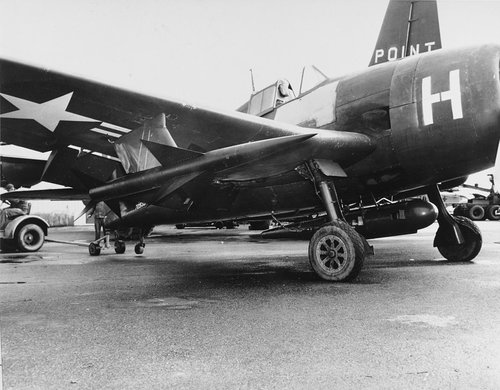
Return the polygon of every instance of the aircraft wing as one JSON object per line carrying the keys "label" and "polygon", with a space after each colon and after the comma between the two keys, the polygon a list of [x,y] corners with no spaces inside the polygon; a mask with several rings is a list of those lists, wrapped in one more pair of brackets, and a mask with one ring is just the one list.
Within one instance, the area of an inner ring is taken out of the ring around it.
{"label": "aircraft wing", "polygon": [[[40,151],[53,151],[44,169],[43,180],[83,190],[100,185],[114,178],[118,169],[124,169],[126,174],[168,163],[178,164],[176,159],[212,152],[217,156],[232,147],[254,142],[258,148],[258,142],[287,137],[298,137],[304,141],[285,152],[278,146],[269,153],[269,142],[266,154],[260,160],[228,167],[227,172],[218,172],[216,179],[227,180],[248,180],[275,175],[294,168],[302,162],[312,158],[330,159],[344,167],[360,160],[376,147],[367,135],[329,130],[309,129],[237,112],[224,112],[190,105],[177,101],[157,98],[73,76],[5,59],[0,59],[0,113],[1,141]],[[130,157],[148,159],[147,163],[135,165],[137,171],[130,171],[129,161],[124,161]],[[167,134],[163,139],[151,138],[159,129]],[[141,142],[151,140],[163,144],[159,147]],[[90,154],[76,151],[73,146],[94,152]],[[161,157],[162,150],[173,157]],[[175,187],[179,186],[179,180],[173,178]],[[193,180],[189,174],[184,181]],[[157,163],[151,165],[151,159],[156,159]],[[77,162],[69,167],[72,160]]]}
{"label": "aircraft wing", "polygon": [[16,187],[30,187],[35,184],[39,183],[42,176],[43,170],[46,162],[42,160],[4,156],[0,156],[0,167],[1,185],[4,187],[10,183]]}
{"label": "aircraft wing", "polygon": [[80,200],[85,201],[90,199],[88,195],[88,191],[84,191],[70,188],[63,188],[59,189],[34,190],[20,191],[16,191],[6,192],[0,195],[0,200],[4,201],[5,200],[19,199],[30,200]]}
{"label": "aircraft wing", "polygon": [[118,138],[141,126],[144,122],[164,113],[166,119],[166,126],[178,147],[203,152],[251,141],[297,134],[297,127],[236,112],[222,112],[200,107],[196,107],[177,101],[157,98],[38,67],[0,58],[0,125],[2,129],[0,141],[44,152],[68,145],[73,145],[110,156],[117,156],[112,143]]}

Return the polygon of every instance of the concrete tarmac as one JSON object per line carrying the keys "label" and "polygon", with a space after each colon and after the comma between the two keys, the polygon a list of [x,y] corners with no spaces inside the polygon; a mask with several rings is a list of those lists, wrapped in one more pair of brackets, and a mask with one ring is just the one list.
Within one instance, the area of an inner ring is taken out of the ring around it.
{"label": "concrete tarmac", "polygon": [[[421,389],[495,389],[500,387],[500,222],[478,222],[483,234],[483,250],[474,262],[453,264],[444,261],[432,243],[437,224],[413,235],[374,240],[375,256],[368,258],[358,280],[353,283],[332,284],[317,279],[307,261],[307,241],[284,240],[262,240],[243,226],[235,230],[158,228],[148,241],[143,255],[135,255],[130,242],[125,254],[117,256],[112,248],[95,257],[90,257],[85,247],[47,242],[39,253],[31,254],[0,254],[0,325],[3,389],[169,389],[350,389],[354,388]],[[92,227],[51,229],[49,239],[90,241],[93,234]]]}

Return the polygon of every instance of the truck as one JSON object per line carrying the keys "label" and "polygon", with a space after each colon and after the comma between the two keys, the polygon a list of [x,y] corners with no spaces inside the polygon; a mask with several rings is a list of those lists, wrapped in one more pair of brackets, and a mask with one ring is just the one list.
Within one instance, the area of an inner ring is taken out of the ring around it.
{"label": "truck", "polygon": [[8,221],[5,225],[0,227],[0,249],[5,252],[17,251],[24,252],[36,252],[43,246],[48,230],[49,225],[43,218],[32,215],[22,215]]}
{"label": "truck", "polygon": [[492,188],[488,189],[474,185],[463,184],[462,187],[471,190],[473,197],[464,202],[450,203],[454,208],[453,213],[456,216],[464,216],[476,221],[487,219],[495,221],[500,220],[500,193],[495,188],[494,176],[491,174],[488,175]]}

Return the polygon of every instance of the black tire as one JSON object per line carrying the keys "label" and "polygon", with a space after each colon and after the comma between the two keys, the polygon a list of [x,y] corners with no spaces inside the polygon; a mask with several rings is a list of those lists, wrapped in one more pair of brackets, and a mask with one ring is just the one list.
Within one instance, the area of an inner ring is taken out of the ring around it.
{"label": "black tire", "polygon": [[135,245],[134,250],[136,254],[143,254],[144,250],[145,244],[144,244],[139,243]]}
{"label": "black tire", "polygon": [[93,243],[90,243],[88,248],[90,256],[96,256],[100,255],[101,251],[101,247]]}
{"label": "black tire", "polygon": [[126,243],[120,240],[116,240],[114,245],[115,253],[119,254],[123,254],[124,253],[126,249]]}
{"label": "black tire", "polygon": [[483,220],[485,216],[485,212],[484,208],[479,205],[472,205],[467,211],[467,215],[471,220],[476,221]]}
{"label": "black tire", "polygon": [[357,277],[363,266],[365,255],[363,241],[359,234],[349,225],[342,221],[335,221],[316,230],[310,241],[308,253],[310,263],[313,269],[319,277],[325,280],[343,282],[351,281]]}
{"label": "black tire", "polygon": [[221,229],[225,228],[224,227],[224,223],[221,221],[216,221],[214,224],[215,228],[220,230]]}
{"label": "black tire", "polygon": [[463,244],[439,245],[437,247],[440,253],[450,262],[465,262],[473,260],[480,252],[482,245],[482,236],[480,231],[476,224],[469,219],[464,217],[453,217],[458,224],[461,232],[465,241]]}
{"label": "black tire", "polygon": [[45,237],[44,231],[39,225],[35,224],[26,224],[20,228],[20,229],[16,234],[15,238],[18,250],[22,252],[35,252],[39,250],[43,245]]}
{"label": "black tire", "polygon": [[496,221],[500,220],[500,205],[491,205],[486,208],[486,218],[487,218],[491,220]]}

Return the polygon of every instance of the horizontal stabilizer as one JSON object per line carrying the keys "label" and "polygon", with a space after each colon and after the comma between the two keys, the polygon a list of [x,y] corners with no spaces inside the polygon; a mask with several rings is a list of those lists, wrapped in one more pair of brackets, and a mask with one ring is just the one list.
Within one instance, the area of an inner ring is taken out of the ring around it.
{"label": "horizontal stabilizer", "polygon": [[203,155],[203,153],[201,153],[181,148],[165,145],[150,141],[142,140],[142,142],[160,163],[165,167],[173,165],[180,162],[192,159],[199,157]]}
{"label": "horizontal stabilizer", "polygon": [[0,195],[1,200],[21,199],[26,200],[86,200],[90,199],[88,193],[88,191],[68,188],[61,189],[32,190],[26,191],[13,191],[4,193]]}

